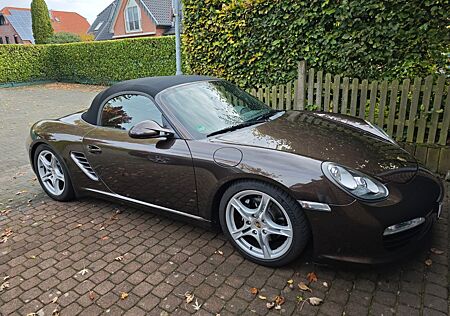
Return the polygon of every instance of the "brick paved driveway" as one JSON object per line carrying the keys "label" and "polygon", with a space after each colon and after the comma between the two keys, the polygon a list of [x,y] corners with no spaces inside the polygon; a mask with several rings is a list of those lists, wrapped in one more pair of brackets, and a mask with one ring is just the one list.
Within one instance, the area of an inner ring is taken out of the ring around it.
{"label": "brick paved driveway", "polygon": [[[450,203],[447,196],[444,217],[435,228],[431,246],[444,252],[424,250],[408,260],[385,267],[318,266],[309,262],[307,257],[283,269],[271,269],[259,266],[242,259],[224,239],[223,234],[140,210],[91,199],[68,203],[57,203],[44,196],[29,168],[24,143],[30,123],[42,118],[60,116],[86,107],[99,87],[53,84],[42,86],[0,89],[0,232],[13,231],[7,240],[0,244],[0,315],[36,313],[40,315],[51,315],[56,308],[63,315],[119,315],[145,315],[189,314],[195,312],[192,305],[197,299],[202,308],[196,313],[204,315],[254,314],[357,315],[448,315],[448,245],[447,212]],[[268,310],[265,301],[250,293],[252,287],[259,289],[259,294],[270,299],[277,295],[283,296],[285,301],[280,310]],[[312,293],[300,291],[296,285],[300,282],[308,283],[305,276],[310,272],[315,272],[319,280],[310,285]],[[312,296],[323,299],[323,305],[313,306],[298,301]],[[185,292],[193,293],[196,297],[190,304],[185,303]],[[292,278],[294,289],[290,289],[287,282]],[[431,258],[431,264],[424,263]]]}

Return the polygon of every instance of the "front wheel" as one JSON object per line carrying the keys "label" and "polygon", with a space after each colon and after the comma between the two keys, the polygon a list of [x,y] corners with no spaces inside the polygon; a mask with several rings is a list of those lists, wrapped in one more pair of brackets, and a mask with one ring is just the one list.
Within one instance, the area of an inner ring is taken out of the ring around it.
{"label": "front wheel", "polygon": [[35,152],[34,160],[35,172],[40,183],[45,192],[53,199],[59,201],[68,201],[74,199],[74,192],[69,174],[66,167],[63,162],[63,161],[49,145],[40,145]]}
{"label": "front wheel", "polygon": [[265,183],[253,181],[242,181],[232,185],[223,195],[220,205],[220,221],[222,229],[234,246],[247,258],[259,264],[275,267],[284,265],[294,260],[302,253],[310,238],[310,229],[305,215],[298,202],[278,187]]}

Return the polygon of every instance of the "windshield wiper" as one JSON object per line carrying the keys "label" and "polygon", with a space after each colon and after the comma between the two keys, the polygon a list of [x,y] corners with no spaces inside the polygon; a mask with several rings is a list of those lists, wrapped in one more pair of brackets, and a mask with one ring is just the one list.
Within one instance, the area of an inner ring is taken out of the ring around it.
{"label": "windshield wiper", "polygon": [[277,113],[279,112],[275,110],[271,110],[258,116],[248,121],[257,121],[266,120],[268,119]]}
{"label": "windshield wiper", "polygon": [[251,121],[246,121],[239,124],[227,127],[226,128],[215,131],[207,135],[207,137],[208,137],[224,133],[236,130],[242,128],[250,126],[256,124],[265,122],[267,120],[249,120]]}

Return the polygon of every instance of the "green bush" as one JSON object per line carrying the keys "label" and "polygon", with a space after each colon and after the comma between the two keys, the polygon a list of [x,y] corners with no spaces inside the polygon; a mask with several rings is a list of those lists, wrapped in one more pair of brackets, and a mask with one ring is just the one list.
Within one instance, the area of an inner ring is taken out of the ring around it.
{"label": "green bush", "polygon": [[54,33],[46,42],[48,44],[61,44],[68,43],[81,42],[81,39],[79,35],[73,33],[65,32]]}
{"label": "green bush", "polygon": [[56,80],[70,82],[101,84],[107,84],[112,82],[149,76],[175,75],[175,44],[174,37],[159,37],[157,38],[144,38],[97,42],[89,42],[48,45],[0,45],[0,83],[20,82],[40,80]]}
{"label": "green bush", "polygon": [[283,83],[296,78],[297,61],[305,58],[311,66],[336,74],[371,79],[389,79],[428,75],[445,68],[445,57],[442,53],[449,51],[450,33],[447,27],[449,0],[402,0],[392,1],[369,0],[365,1],[349,0],[336,1],[324,0],[299,1],[295,0],[211,0],[204,1],[184,0],[184,48],[189,66],[193,72],[224,77],[245,86],[253,86],[257,84],[268,84]]}

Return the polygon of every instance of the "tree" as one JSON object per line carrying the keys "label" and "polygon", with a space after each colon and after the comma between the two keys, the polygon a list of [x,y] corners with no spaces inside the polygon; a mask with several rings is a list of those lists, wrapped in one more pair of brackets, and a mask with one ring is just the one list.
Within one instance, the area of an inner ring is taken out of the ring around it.
{"label": "tree", "polygon": [[59,32],[61,33],[56,33],[51,36],[46,42],[48,44],[61,44],[68,43],[81,42],[81,39],[79,35],[73,33],[65,32]]}
{"label": "tree", "polygon": [[31,6],[32,24],[33,35],[35,40],[35,44],[45,44],[51,38],[53,34],[53,30],[47,5],[46,6],[45,0],[32,0]]}

